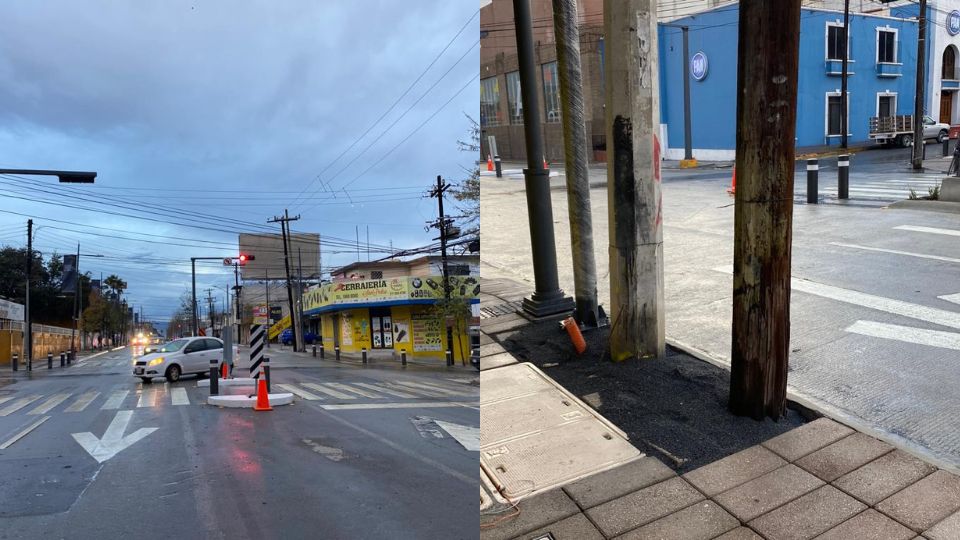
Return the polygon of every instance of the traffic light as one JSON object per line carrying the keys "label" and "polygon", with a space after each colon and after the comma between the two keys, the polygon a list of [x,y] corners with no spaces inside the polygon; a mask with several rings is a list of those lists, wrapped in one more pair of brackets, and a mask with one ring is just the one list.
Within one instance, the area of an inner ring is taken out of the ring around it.
{"label": "traffic light", "polygon": [[251,255],[242,254],[238,257],[238,261],[240,265],[245,265],[247,261],[251,261],[255,260],[255,256]]}

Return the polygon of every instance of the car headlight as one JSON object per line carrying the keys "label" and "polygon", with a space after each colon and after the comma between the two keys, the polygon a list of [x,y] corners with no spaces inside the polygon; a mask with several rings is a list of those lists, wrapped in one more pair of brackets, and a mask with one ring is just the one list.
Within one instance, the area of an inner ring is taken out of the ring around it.
{"label": "car headlight", "polygon": [[159,357],[149,361],[146,366],[154,366],[163,363],[164,359],[163,357]]}

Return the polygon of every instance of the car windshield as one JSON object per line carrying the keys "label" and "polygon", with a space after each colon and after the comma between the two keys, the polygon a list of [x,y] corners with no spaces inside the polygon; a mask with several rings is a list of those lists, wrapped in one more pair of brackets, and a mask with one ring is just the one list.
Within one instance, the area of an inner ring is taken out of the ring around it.
{"label": "car windshield", "polygon": [[165,353],[169,353],[178,351],[184,347],[189,341],[188,339],[179,339],[167,343],[158,348],[157,352]]}

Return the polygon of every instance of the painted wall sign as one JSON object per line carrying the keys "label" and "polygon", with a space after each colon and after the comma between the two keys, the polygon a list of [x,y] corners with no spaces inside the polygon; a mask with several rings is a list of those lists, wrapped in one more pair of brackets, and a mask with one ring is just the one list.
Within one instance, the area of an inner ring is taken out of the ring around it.
{"label": "painted wall sign", "polygon": [[952,10],[947,16],[946,21],[946,29],[950,35],[955,35],[960,34],[960,11],[956,10]]}
{"label": "painted wall sign", "polygon": [[442,323],[438,318],[427,312],[411,314],[412,327],[413,331],[413,343],[415,352],[426,352],[430,351],[434,352],[442,350]]}
{"label": "painted wall sign", "polygon": [[702,81],[707,76],[708,70],[708,60],[706,55],[701,50],[692,56],[690,60],[690,71],[693,78],[698,81]]}
{"label": "painted wall sign", "polygon": [[[420,277],[401,277],[386,279],[372,280],[345,281],[326,284],[303,294],[303,310],[307,311],[331,305],[342,305],[361,304],[379,302],[398,302],[404,300],[439,300],[443,298],[442,278],[436,275]],[[480,287],[478,278],[467,276],[450,276],[451,296],[455,298],[462,298],[468,301],[477,301]]]}

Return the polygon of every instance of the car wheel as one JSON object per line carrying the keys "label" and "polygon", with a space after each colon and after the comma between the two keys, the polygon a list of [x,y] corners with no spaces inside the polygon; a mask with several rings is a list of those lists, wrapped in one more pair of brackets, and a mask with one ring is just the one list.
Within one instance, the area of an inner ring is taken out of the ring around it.
{"label": "car wheel", "polygon": [[908,134],[904,134],[899,136],[900,142],[900,146],[906,148],[912,146],[913,142],[913,135]]}
{"label": "car wheel", "polygon": [[938,143],[942,144],[945,139],[946,141],[948,134],[947,130],[941,130],[938,135],[937,140]]}
{"label": "car wheel", "polygon": [[141,377],[141,379],[145,384],[149,384],[152,382],[152,378],[148,377]]}
{"label": "car wheel", "polygon": [[166,379],[170,382],[175,382],[179,380],[181,375],[181,368],[177,365],[171,365],[166,372]]}

